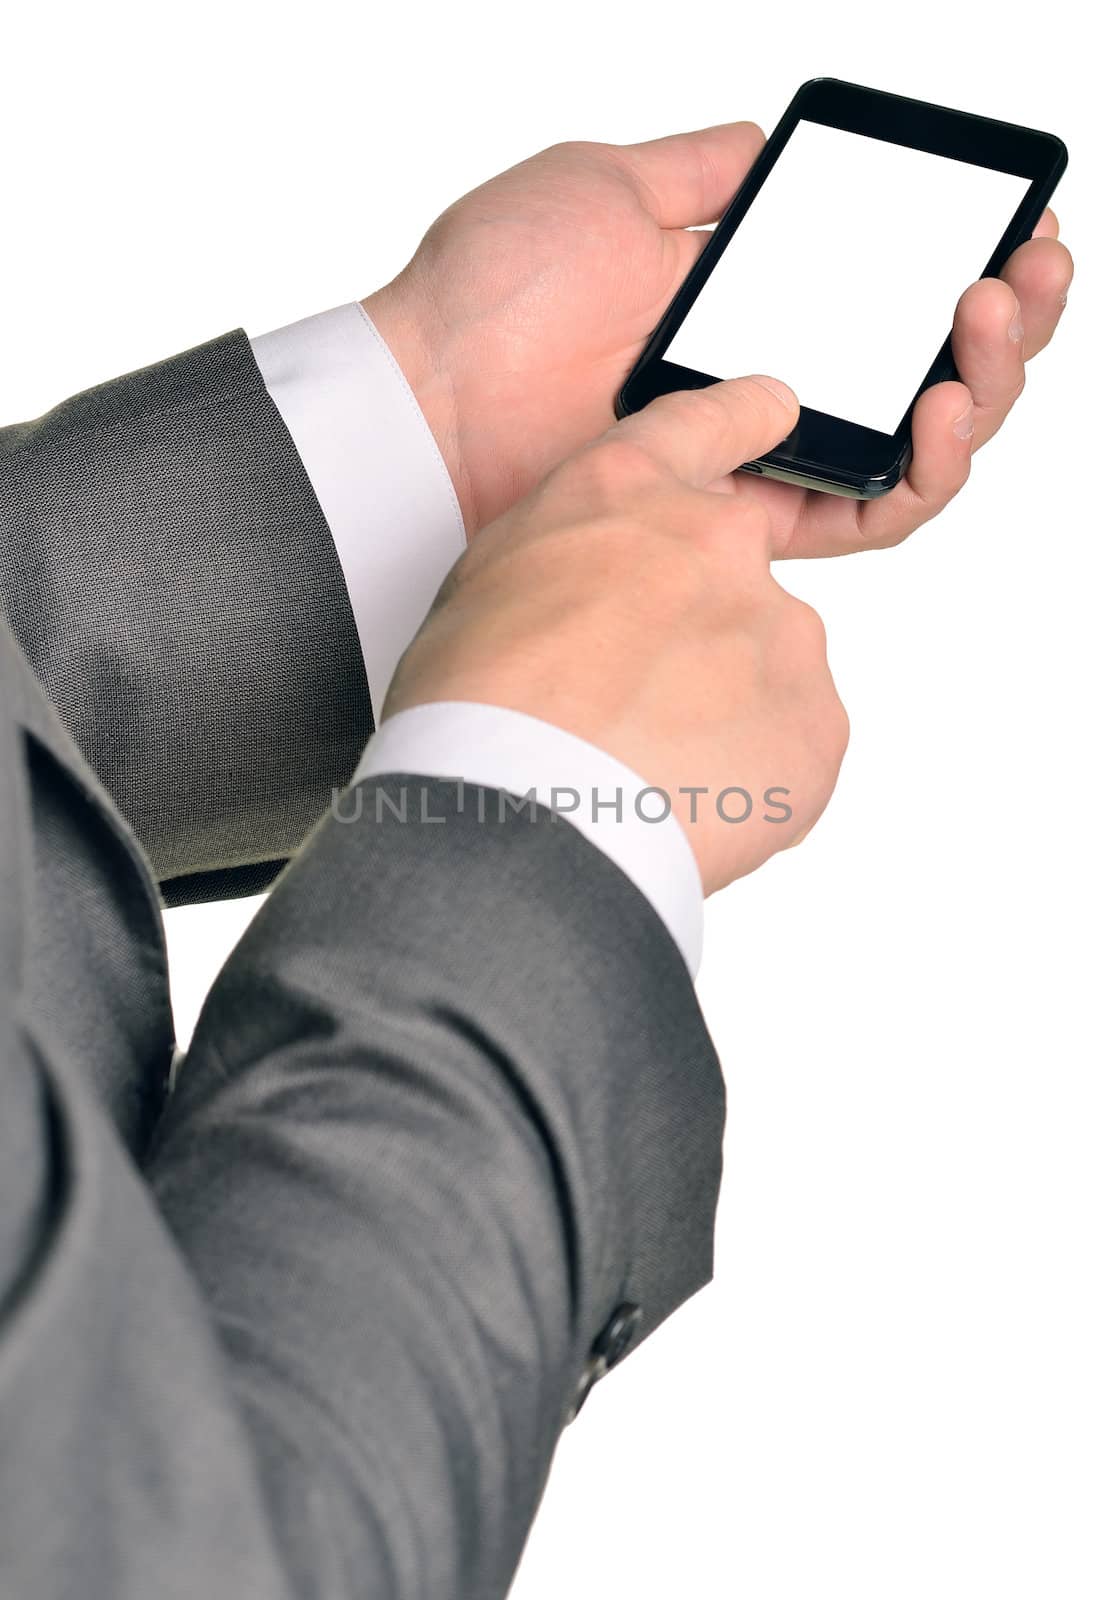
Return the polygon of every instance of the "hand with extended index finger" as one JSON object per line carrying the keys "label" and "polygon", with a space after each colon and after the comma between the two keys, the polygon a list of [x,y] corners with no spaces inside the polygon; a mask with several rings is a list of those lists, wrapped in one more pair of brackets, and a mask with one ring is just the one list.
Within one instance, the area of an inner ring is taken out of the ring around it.
{"label": "hand with extended index finger", "polygon": [[[828,670],[823,629],[814,611],[782,590],[770,574],[770,520],[756,498],[710,491],[734,463],[770,449],[795,424],[797,407],[793,395],[772,378],[747,378],[661,399],[577,453],[471,543],[397,671],[387,699],[386,716],[432,701],[470,701],[502,706],[541,718],[604,749],[673,800],[708,893],[753,869],[808,830],[828,802],[845,748],[848,724]],[[711,802],[681,804],[683,794],[714,796],[736,787],[761,795],[774,786],[787,792],[789,814],[734,823]]]}

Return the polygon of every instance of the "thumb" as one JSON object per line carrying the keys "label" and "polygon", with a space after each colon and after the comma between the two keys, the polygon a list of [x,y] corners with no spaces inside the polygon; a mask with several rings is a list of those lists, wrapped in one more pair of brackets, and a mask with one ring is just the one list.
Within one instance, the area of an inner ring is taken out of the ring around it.
{"label": "thumb", "polygon": [[797,423],[799,408],[797,398],[786,385],[771,377],[753,376],[721,382],[701,389],[680,391],[659,397],[640,412],[617,423],[614,433],[636,443],[661,466],[694,487],[703,488],[766,452],[787,437]]}
{"label": "thumb", "polygon": [[673,229],[717,222],[763,146],[763,132],[752,122],[739,122],[661,138],[638,144],[612,147],[612,152],[636,181],[640,195],[662,228]]}

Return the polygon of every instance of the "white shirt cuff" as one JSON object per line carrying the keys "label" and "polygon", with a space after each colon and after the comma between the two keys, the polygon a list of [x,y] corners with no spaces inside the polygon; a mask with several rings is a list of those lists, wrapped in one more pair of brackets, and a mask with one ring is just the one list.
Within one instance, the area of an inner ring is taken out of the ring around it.
{"label": "white shirt cuff", "polygon": [[663,805],[660,792],[603,750],[545,721],[505,708],[476,703],[437,702],[410,709],[389,717],[372,737],[357,768],[354,782],[390,771],[456,781],[502,790],[560,813],[628,876],[657,912],[677,944],[692,976],[700,963],[703,926],[703,892],[697,863],[682,826]]}
{"label": "white shirt cuff", "polygon": [[363,308],[352,302],[249,341],[263,380],[294,442],[331,531],[352,607],[376,722],[398,660],[415,635],[447,573],[465,548],[465,531],[455,491],[437,445],[405,377]]}

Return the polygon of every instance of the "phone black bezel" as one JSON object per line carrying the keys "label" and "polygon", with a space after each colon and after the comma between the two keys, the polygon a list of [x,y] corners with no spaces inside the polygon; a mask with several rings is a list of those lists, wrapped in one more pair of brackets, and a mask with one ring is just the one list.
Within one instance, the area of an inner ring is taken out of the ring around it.
{"label": "phone black bezel", "polygon": [[[665,392],[708,386],[719,379],[666,361],[660,356],[693,304],[799,121],[810,121],[1032,180],[981,276],[996,276],[1014,249],[1031,236],[1068,162],[1067,146],[1053,135],[830,78],[817,78],[800,87],[661,320],[616,398],[616,416],[631,415]],[[957,376],[948,335],[893,436],[803,406],[797,428],[777,448],[742,469],[860,498],[874,498],[898,484],[909,460],[913,402],[931,385]],[[848,196],[848,205],[857,209],[885,203],[886,196]]]}

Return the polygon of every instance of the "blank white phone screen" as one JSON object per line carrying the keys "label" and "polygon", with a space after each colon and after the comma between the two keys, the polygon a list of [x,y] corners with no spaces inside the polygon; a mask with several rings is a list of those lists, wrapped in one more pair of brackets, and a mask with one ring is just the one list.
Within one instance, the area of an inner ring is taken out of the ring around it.
{"label": "blank white phone screen", "polygon": [[810,122],[800,122],[665,353],[670,361],[719,378],[758,373],[777,377],[791,386],[804,406],[892,434],[948,333],[959,294],[983,271],[1031,180]]}

